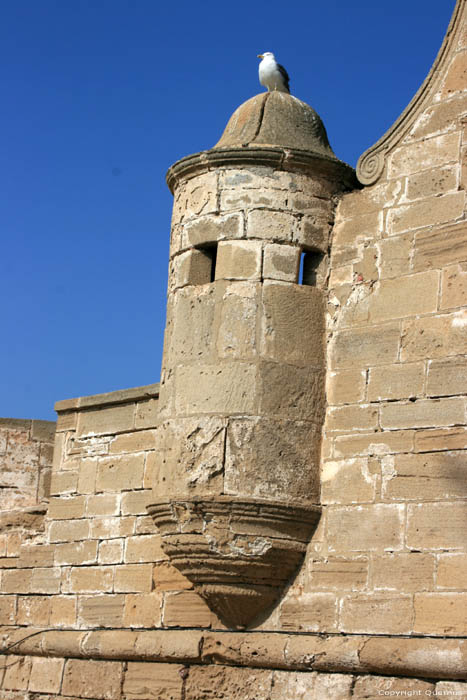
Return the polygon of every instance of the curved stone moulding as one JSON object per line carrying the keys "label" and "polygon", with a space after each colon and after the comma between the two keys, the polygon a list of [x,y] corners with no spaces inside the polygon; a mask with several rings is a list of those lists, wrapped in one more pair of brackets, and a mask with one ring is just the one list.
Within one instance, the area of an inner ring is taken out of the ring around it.
{"label": "curved stone moulding", "polygon": [[223,622],[229,627],[244,628],[277,601],[286,584],[301,564],[309,541],[319,521],[320,509],[317,505],[295,504],[229,496],[217,496],[200,498],[163,499],[147,507],[162,536],[162,547],[173,565],[194,584],[196,590]]}
{"label": "curved stone moulding", "polygon": [[443,74],[445,65],[450,55],[452,46],[462,28],[462,16],[467,0],[457,0],[445,38],[429,73],[417,92],[402,114],[377,142],[363,153],[358,160],[356,171],[359,182],[364,185],[372,185],[378,180],[384,169],[386,156],[404,136],[429,102]]}

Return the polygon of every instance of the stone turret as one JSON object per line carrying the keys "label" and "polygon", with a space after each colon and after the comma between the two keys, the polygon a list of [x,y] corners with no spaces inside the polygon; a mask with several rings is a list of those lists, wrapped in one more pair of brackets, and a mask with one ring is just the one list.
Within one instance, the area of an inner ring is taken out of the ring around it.
{"label": "stone turret", "polygon": [[183,572],[226,624],[243,628],[274,603],[300,563],[319,518],[319,455],[324,406],[324,289],[327,277],[327,254],[336,194],[356,185],[353,170],[333,155],[321,120],[312,108],[289,94],[274,92],[254,96],[234,112],[218,144],[211,150],[186,157],[170,168],[167,180],[175,198],[171,236],[167,323],[160,393],[159,460],[154,478],[153,504],[148,508],[163,536],[163,546],[173,565]]}

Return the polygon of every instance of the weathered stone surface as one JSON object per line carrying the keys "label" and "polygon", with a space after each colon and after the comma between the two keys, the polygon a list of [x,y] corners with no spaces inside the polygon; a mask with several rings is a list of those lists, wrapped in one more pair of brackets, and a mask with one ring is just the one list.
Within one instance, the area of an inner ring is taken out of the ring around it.
{"label": "weathered stone surface", "polygon": [[202,700],[206,698],[220,700],[267,700],[270,694],[272,679],[272,670],[244,669],[221,666],[192,666],[186,680],[185,693],[185,700]]}
{"label": "weathered stone surface", "polygon": [[376,593],[372,595],[363,595],[347,596],[343,599],[340,618],[340,629],[344,632],[378,634],[409,634],[412,629],[412,599],[410,595]]}
{"label": "weathered stone surface", "polygon": [[117,662],[105,661],[97,661],[77,659],[67,659],[63,677],[62,693],[65,695],[77,695],[84,698],[95,698],[101,700],[116,700],[121,697],[120,692],[122,680],[122,664]]}
{"label": "weathered stone surface", "polygon": [[237,282],[227,286],[221,302],[221,314],[216,345],[219,358],[251,359],[256,355],[257,341],[257,322],[258,306],[261,292],[259,283]]}
{"label": "weathered stone surface", "polygon": [[79,596],[78,616],[80,621],[84,626],[95,627],[122,627],[123,622],[124,604],[125,595],[96,595],[92,596]]}
{"label": "weathered stone surface", "polygon": [[397,364],[379,367],[371,368],[369,373],[368,390],[368,401],[378,401],[386,399],[397,399],[413,397],[422,395],[425,377],[425,365],[421,362],[415,363]]}
{"label": "weathered stone surface", "polygon": [[311,421],[318,426],[322,424],[324,413],[324,374],[322,370],[308,367],[298,367],[276,362],[263,362],[259,362],[259,389],[260,393],[259,412],[261,416],[275,416],[279,418]]}
{"label": "weathered stone surface", "polygon": [[346,590],[360,590],[366,587],[368,576],[368,572],[369,562],[367,557],[358,557],[350,559],[340,557],[338,558],[329,558],[325,560],[313,560],[309,565],[306,576],[305,590],[328,590],[330,589],[339,591]]}
{"label": "weathered stone surface", "polygon": [[63,659],[43,658],[33,658],[30,678],[29,683],[29,690],[34,692],[49,693],[57,694],[60,690],[62,678],[63,667],[65,663]]}
{"label": "weathered stone surface", "polygon": [[446,589],[463,590],[467,587],[467,554],[463,553],[451,553],[447,554],[440,554],[438,558],[438,562],[436,578],[436,583],[438,588]]}
{"label": "weathered stone surface", "polygon": [[272,244],[267,244],[264,249],[263,274],[264,279],[280,280],[290,282],[297,282],[299,269],[300,257],[300,249],[295,246]]}
{"label": "weathered stone surface", "polygon": [[[229,494],[255,496],[287,501],[293,499],[316,501],[318,489],[317,467],[319,456],[317,449],[319,445],[315,437],[316,428],[310,422],[253,418],[249,419],[230,419],[227,433],[225,463],[225,475],[224,490]],[[287,473],[284,469],[283,464],[287,464]],[[277,455],[282,456],[279,461]]]}
{"label": "weathered stone surface", "polygon": [[415,633],[434,634],[452,636],[465,636],[467,628],[467,593],[463,592],[449,593],[416,593],[414,601],[415,613],[414,629]]}
{"label": "weathered stone surface", "polygon": [[132,628],[137,627],[150,628],[159,627],[161,623],[162,599],[161,594],[152,591],[151,593],[133,594],[125,596],[125,605],[123,619],[124,626]]}
{"label": "weathered stone surface", "polygon": [[132,699],[148,700],[152,699],[157,700],[178,700],[182,698],[182,690],[185,667],[175,664],[159,664],[130,662],[125,674],[123,686],[123,694],[125,698]]}
{"label": "weathered stone surface", "polygon": [[183,246],[199,246],[208,244],[227,239],[237,239],[243,236],[243,218],[240,213],[201,217],[185,224],[183,231]]}
{"label": "weathered stone surface", "polygon": [[221,241],[218,246],[215,276],[216,280],[222,279],[235,280],[260,280],[262,269],[262,245],[260,241]]}
{"label": "weathered stone surface", "polygon": [[413,448],[415,434],[413,430],[405,430],[403,431],[394,431],[374,432],[366,434],[348,435],[341,435],[336,437],[334,441],[334,457],[339,458],[347,458],[356,457],[360,455],[367,456],[376,456],[390,454],[400,452],[411,452]]}
{"label": "weathered stone surface", "polygon": [[420,550],[455,549],[462,550],[465,544],[464,533],[463,529],[467,515],[467,504],[462,502],[455,503],[425,503],[409,505],[407,513],[407,547]]}
{"label": "weathered stone surface", "polygon": [[100,460],[97,468],[96,491],[113,492],[127,489],[142,488],[143,484],[144,464],[144,455],[138,454],[129,456],[119,456],[107,457]]}
{"label": "weathered stone surface", "polygon": [[382,556],[373,556],[371,564],[371,578],[374,588],[380,590],[402,591],[406,592],[426,590],[432,590],[434,585],[435,559],[433,554],[412,552],[393,554],[389,553]]}
{"label": "weathered stone surface", "polygon": [[362,370],[351,370],[343,370],[335,372],[328,372],[326,389],[327,399],[330,405],[341,404],[351,404],[360,402],[365,398],[366,382],[366,372]]}
{"label": "weathered stone surface", "polygon": [[282,628],[286,630],[299,631],[314,631],[331,632],[337,630],[337,601],[336,596],[332,593],[316,592],[303,594],[299,597],[289,596],[284,602],[281,607],[280,614],[280,623]]}
{"label": "weathered stone surface", "polygon": [[465,311],[459,311],[454,313],[435,316],[423,317],[406,322],[402,337],[401,356],[402,361],[410,361],[425,358],[434,359],[454,355],[463,354],[465,350],[465,329],[467,325],[467,315]]}
{"label": "weathered stone surface", "polygon": [[441,296],[440,309],[450,309],[460,307],[465,307],[467,304],[467,261],[457,265],[449,267],[443,271],[442,277]]}
{"label": "weathered stone surface", "polygon": [[465,412],[464,403],[461,397],[436,399],[435,398],[405,403],[391,403],[381,406],[380,422],[382,429],[427,428],[434,426],[449,426],[463,423]]}
{"label": "weathered stone surface", "polygon": [[275,361],[301,366],[316,367],[322,368],[324,323],[323,310],[323,301],[321,291],[312,287],[282,284],[271,282],[265,282],[263,286],[263,321],[261,351],[262,355]]}
{"label": "weathered stone surface", "polygon": [[175,400],[177,414],[181,416],[197,414],[221,414],[242,413],[251,414],[255,409],[257,400],[256,391],[257,376],[255,366],[244,362],[225,362],[221,364],[202,364],[180,367],[176,369],[176,389]]}
{"label": "weathered stone surface", "polygon": [[388,160],[388,174],[390,178],[400,177],[402,175],[410,175],[419,171],[457,161],[459,150],[459,132],[438,136],[409,145],[405,145],[395,150]]}
{"label": "weathered stone surface", "polygon": [[333,339],[330,355],[331,369],[337,369],[355,367],[365,367],[373,365],[383,365],[395,362],[398,358],[400,339],[400,328],[398,323],[393,323],[364,328],[357,328],[338,332]]}
{"label": "weathered stone surface", "polygon": [[84,410],[79,412],[77,426],[77,436],[83,436],[91,435],[110,434],[130,430],[134,427],[134,423],[135,403],[129,403],[115,406]]}
{"label": "weathered stone surface", "polygon": [[212,614],[205,602],[198,594],[193,591],[178,591],[166,595],[163,613],[163,622],[165,627],[209,627],[211,623]]}
{"label": "weathered stone surface", "polygon": [[451,452],[439,452],[432,454],[411,454],[389,455],[383,458],[382,464],[383,470],[383,496],[389,500],[445,500],[463,498],[467,496],[466,464],[465,459],[466,455],[464,451],[453,451]]}
{"label": "weathered stone surface", "polygon": [[323,464],[321,479],[321,502],[325,504],[346,504],[370,502],[374,500],[378,475],[371,472],[367,458],[355,458],[341,461],[328,461]]}
{"label": "weathered stone surface", "polygon": [[418,430],[415,434],[415,450],[419,452],[424,452],[442,450],[467,449],[467,429],[463,427],[456,427],[456,428],[425,430]]}
{"label": "weathered stone surface", "polygon": [[403,506],[390,504],[376,504],[351,507],[334,506],[327,511],[327,526],[328,544],[330,551],[340,554],[350,552],[382,551],[386,549],[398,550],[402,549],[403,535],[403,523],[404,511]]}
{"label": "weathered stone surface", "polygon": [[247,238],[266,239],[275,242],[289,242],[293,239],[297,224],[297,220],[289,213],[273,211],[269,210],[255,209],[248,214],[247,223]]}

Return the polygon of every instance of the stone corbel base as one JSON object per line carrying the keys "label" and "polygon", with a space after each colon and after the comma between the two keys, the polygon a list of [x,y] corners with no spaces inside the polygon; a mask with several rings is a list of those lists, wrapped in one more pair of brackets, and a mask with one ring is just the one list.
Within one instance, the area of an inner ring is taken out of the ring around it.
{"label": "stone corbel base", "polygon": [[307,545],[317,525],[320,515],[320,508],[314,505],[300,505],[255,499],[226,496],[161,500],[147,507],[162,536],[162,547],[173,565],[194,584],[197,591],[222,621],[229,627],[244,628],[273,605],[303,560]]}

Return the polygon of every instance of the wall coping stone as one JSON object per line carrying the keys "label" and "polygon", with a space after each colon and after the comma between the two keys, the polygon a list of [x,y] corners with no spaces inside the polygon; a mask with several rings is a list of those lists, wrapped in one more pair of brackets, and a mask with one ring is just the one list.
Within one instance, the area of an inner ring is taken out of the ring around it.
{"label": "wall coping stone", "polygon": [[159,394],[159,383],[146,385],[127,389],[123,389],[105,393],[62,400],[57,402],[54,408],[57,413],[61,413],[71,411],[78,411],[94,407],[122,404],[145,399],[158,398]]}
{"label": "wall coping stone", "polygon": [[316,634],[304,633],[208,631],[189,629],[165,630],[130,630],[126,629],[90,630],[55,630],[49,629],[0,627],[0,650],[5,654],[96,659],[102,660],[139,661],[228,665],[255,668],[348,673],[366,673],[452,680],[467,680],[467,638],[420,637],[375,635]]}

